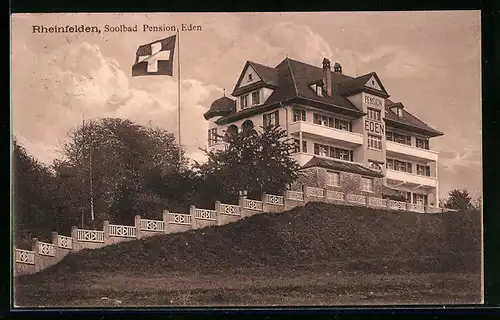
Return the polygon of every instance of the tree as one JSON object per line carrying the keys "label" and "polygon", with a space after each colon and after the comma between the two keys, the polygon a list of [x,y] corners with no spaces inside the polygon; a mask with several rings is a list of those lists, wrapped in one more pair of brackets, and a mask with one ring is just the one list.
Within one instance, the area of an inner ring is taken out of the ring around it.
{"label": "tree", "polygon": [[[152,178],[155,174],[160,175],[179,173],[187,167],[187,160],[184,155],[184,151],[179,149],[172,134],[157,128],[147,128],[136,124],[128,120],[113,118],[106,118],[91,121],[74,129],[69,135],[69,139],[63,146],[63,157],[54,163],[54,168],[61,183],[60,193],[64,195],[66,212],[73,217],[73,222],[75,216],[84,217],[85,227],[101,227],[103,220],[109,220],[115,223],[130,224],[136,214],[144,214],[144,208],[163,208],[162,200],[150,190],[154,188],[159,189]],[[95,220],[90,219],[93,211]],[[182,155],[179,162],[179,151]]]}
{"label": "tree", "polygon": [[460,190],[456,189],[452,189],[449,193],[447,198],[442,203],[445,208],[453,209],[460,211],[470,211],[474,210],[474,206],[472,202],[472,199],[467,190],[467,189]]}
{"label": "tree", "polygon": [[44,238],[49,237],[58,215],[57,208],[55,201],[56,198],[54,178],[48,167],[44,165],[28,154],[24,147],[18,144],[17,140],[14,136],[13,143],[13,156],[12,160],[13,170],[13,200],[14,240],[17,246],[27,245],[33,237]]}
{"label": "tree", "polygon": [[260,132],[251,130],[230,134],[222,137],[228,145],[225,150],[205,152],[209,158],[207,162],[196,167],[199,171],[199,177],[202,182],[198,187],[203,189],[197,192],[211,191],[212,200],[234,199],[240,191],[247,190],[249,197],[256,198],[260,197],[261,192],[280,193],[284,191],[288,185],[294,182],[297,177],[299,166],[291,156],[294,149],[293,139],[288,138],[285,131],[275,126],[267,126]]}

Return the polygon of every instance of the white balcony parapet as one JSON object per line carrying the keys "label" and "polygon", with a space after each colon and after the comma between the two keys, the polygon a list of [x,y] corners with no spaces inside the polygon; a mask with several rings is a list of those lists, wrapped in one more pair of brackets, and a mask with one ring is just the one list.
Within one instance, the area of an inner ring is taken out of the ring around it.
{"label": "white balcony parapet", "polygon": [[73,247],[73,239],[74,238],[65,236],[59,235],[57,240],[59,249],[60,248],[72,249]]}
{"label": "white balcony parapet", "polygon": [[431,177],[414,174],[390,169],[386,169],[386,175],[387,179],[410,183],[417,185],[423,185],[433,187],[435,188],[437,185],[437,180],[435,177]]}
{"label": "white balcony parapet", "polygon": [[362,134],[333,128],[316,124],[310,122],[298,121],[299,122],[294,122],[289,125],[289,131],[291,134],[295,133],[302,132],[327,139],[338,141],[344,141],[350,144],[359,145],[363,145],[363,136]]}
{"label": "white balcony parapet", "polygon": [[265,200],[267,204],[278,205],[283,205],[284,203],[284,201],[283,196],[268,194],[266,194],[266,198]]}
{"label": "white balcony parapet", "polygon": [[227,215],[240,216],[241,214],[240,206],[239,205],[225,204],[221,203],[219,207],[219,213]]}
{"label": "white balcony parapet", "polygon": [[306,195],[310,197],[324,198],[324,189],[320,188],[312,187],[306,187]]}
{"label": "white balcony parapet", "polygon": [[389,209],[394,210],[406,211],[406,202],[391,200],[389,200]]}
{"label": "white balcony parapet", "polygon": [[433,161],[438,161],[438,152],[436,151],[424,149],[413,146],[406,145],[391,141],[386,141],[386,151],[389,153],[394,153],[411,156],[421,159]]}
{"label": "white balcony parapet", "polygon": [[337,191],[331,190],[327,190],[326,192],[326,196],[328,200],[343,201],[344,201],[344,193]]}
{"label": "white balcony parapet", "polygon": [[141,219],[140,224],[142,232],[143,231],[162,232],[166,231],[165,230],[165,225],[164,221],[157,220]]}
{"label": "white balcony parapet", "polygon": [[49,256],[55,256],[55,248],[54,244],[50,243],[40,242],[38,242],[38,252],[40,255]]}
{"label": "white balcony parapet", "polygon": [[374,197],[369,197],[368,200],[368,204],[369,206],[378,207],[386,207],[387,205],[387,203],[385,199]]}
{"label": "white balcony parapet", "polygon": [[298,201],[302,201],[304,200],[304,196],[303,192],[297,191],[288,190],[287,189],[286,194],[287,199],[292,200]]}
{"label": "white balcony parapet", "polygon": [[346,199],[346,201],[353,203],[364,205],[366,205],[366,197],[361,195],[351,194],[347,194]]}
{"label": "white balcony parapet", "polygon": [[243,201],[243,207],[246,209],[254,210],[258,211],[262,211],[263,209],[263,202],[261,201],[250,199],[245,198]]}
{"label": "white balcony parapet", "polygon": [[104,241],[104,233],[103,231],[93,230],[77,229],[77,239],[78,241],[89,242],[98,242],[103,243]]}
{"label": "white balcony parapet", "polygon": [[19,249],[15,249],[15,261],[16,263],[29,264],[34,265],[35,263],[34,259],[35,253],[34,251],[25,250]]}

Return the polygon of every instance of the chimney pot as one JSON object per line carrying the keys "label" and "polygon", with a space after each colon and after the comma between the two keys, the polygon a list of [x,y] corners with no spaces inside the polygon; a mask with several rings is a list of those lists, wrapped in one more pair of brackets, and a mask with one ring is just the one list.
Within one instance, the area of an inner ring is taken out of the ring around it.
{"label": "chimney pot", "polygon": [[331,73],[330,60],[326,58],[324,58],[323,63],[323,81],[325,88],[326,93],[328,96],[332,96],[332,86]]}
{"label": "chimney pot", "polygon": [[335,61],[334,68],[334,72],[338,73],[342,73],[342,67],[340,63],[336,62]]}

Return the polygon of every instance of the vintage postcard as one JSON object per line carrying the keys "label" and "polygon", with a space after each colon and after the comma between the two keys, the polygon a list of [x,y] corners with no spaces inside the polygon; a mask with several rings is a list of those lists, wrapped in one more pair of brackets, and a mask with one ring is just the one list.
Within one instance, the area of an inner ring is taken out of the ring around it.
{"label": "vintage postcard", "polygon": [[188,307],[355,306],[483,304],[481,92],[481,26],[479,11],[407,12],[171,13],[78,13],[13,14],[11,18],[12,210],[12,258],[13,298],[15,307]]}

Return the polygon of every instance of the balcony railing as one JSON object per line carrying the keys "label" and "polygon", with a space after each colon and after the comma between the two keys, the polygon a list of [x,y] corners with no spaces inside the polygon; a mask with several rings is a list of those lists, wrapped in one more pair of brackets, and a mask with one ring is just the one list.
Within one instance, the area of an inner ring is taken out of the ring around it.
{"label": "balcony railing", "polygon": [[392,153],[401,154],[414,157],[419,159],[423,159],[429,161],[438,161],[438,151],[429,150],[395,142],[391,141],[386,141],[386,150],[389,154]]}
{"label": "balcony railing", "polygon": [[393,170],[391,169],[386,169],[386,175],[387,179],[395,180],[415,185],[423,185],[433,187],[435,188],[437,185],[437,178],[433,177],[424,176],[406,172]]}
{"label": "balcony railing", "polygon": [[313,136],[335,141],[340,142],[344,142],[350,145],[363,145],[363,135],[358,133],[337,129],[330,127],[312,123],[310,122],[298,121],[290,124],[289,129],[290,133],[293,134],[300,132],[302,132]]}

